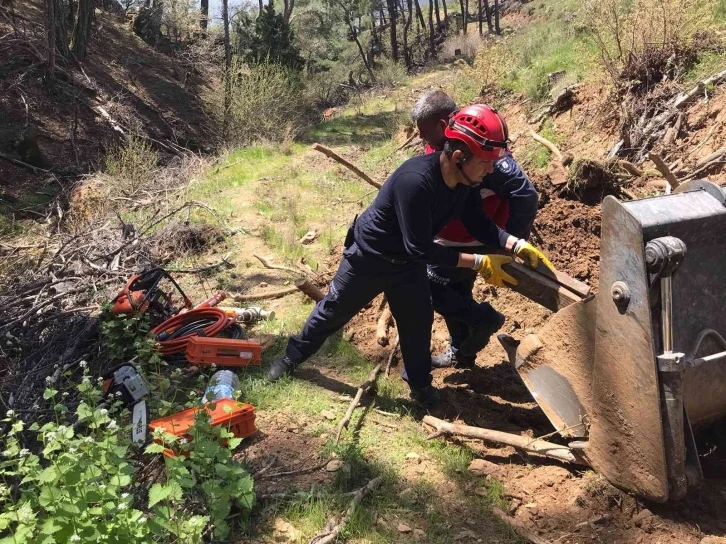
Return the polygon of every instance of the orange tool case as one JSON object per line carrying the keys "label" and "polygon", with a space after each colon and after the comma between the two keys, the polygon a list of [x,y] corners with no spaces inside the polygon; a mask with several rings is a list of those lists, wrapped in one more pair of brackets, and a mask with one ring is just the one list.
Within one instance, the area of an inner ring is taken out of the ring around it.
{"label": "orange tool case", "polygon": [[[232,399],[225,398],[217,400],[202,408],[208,412],[212,425],[225,427],[237,437],[242,438],[254,435],[257,431],[255,424],[255,409],[252,405],[238,402]],[[193,424],[197,413],[200,408],[192,408],[149,422],[149,428],[153,431],[160,427],[167,433],[180,437],[192,438],[189,434],[189,429]],[[171,456],[175,455],[170,449],[164,455]],[[163,439],[157,439],[157,443],[163,443]],[[209,408],[211,404],[215,405],[214,409]]]}
{"label": "orange tool case", "polygon": [[254,341],[237,339],[194,336],[189,338],[186,348],[186,358],[191,364],[239,367],[248,366],[259,366],[261,362],[261,347],[259,343]]}

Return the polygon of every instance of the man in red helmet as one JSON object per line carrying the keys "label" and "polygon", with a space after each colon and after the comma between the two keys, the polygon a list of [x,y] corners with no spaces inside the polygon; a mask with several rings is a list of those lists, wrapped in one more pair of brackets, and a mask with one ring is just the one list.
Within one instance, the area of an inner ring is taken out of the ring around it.
{"label": "man in red helmet", "polygon": [[[429,265],[428,269],[434,310],[444,318],[450,334],[450,345],[446,351],[432,358],[432,367],[437,368],[448,367],[469,368],[474,366],[477,353],[486,346],[490,338],[504,323],[504,316],[486,302],[476,302],[472,293],[476,273],[466,269]],[[505,147],[504,156],[495,160],[492,172],[484,176],[481,183],[473,190],[481,192],[483,210],[497,225],[518,238],[528,239],[538,208],[538,197],[534,186]],[[426,153],[432,153],[443,146],[450,115],[458,109],[451,97],[442,91],[430,91],[421,96],[411,112],[412,119],[417,123],[421,137],[426,143]],[[461,252],[485,253],[499,248],[486,248],[469,233],[460,219],[454,218],[437,234],[435,242]],[[476,106],[490,112],[484,117],[494,138],[505,142],[509,139],[506,122],[500,114],[487,106]]]}
{"label": "man in red helmet", "polygon": [[426,263],[476,270],[489,283],[503,287],[504,282],[517,283],[501,269],[512,258],[504,255],[484,255],[459,252],[434,243],[435,234],[454,217],[460,217],[469,230],[483,243],[508,250],[524,259],[533,268],[540,262],[549,263],[543,254],[525,241],[512,236],[495,225],[483,212],[479,193],[469,189],[493,168],[492,154],[504,154],[507,142],[489,139],[480,119],[481,111],[463,108],[446,129],[447,140],[442,152],[412,158],[404,162],[387,180],[374,201],[352,225],[346,238],[343,259],[324,299],[317,303],[299,335],[290,338],[283,356],[271,365],[267,379],[276,380],[288,374],[318,350],[326,339],[340,329],[379,293],[384,292],[398,327],[404,366],[403,378],[409,383],[412,399],[428,405],[439,401],[439,392],[431,386],[430,341],[433,315]]}

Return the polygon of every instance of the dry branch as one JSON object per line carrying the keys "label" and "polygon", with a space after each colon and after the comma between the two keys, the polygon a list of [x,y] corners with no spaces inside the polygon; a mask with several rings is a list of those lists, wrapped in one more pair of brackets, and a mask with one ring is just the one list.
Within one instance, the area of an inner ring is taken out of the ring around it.
{"label": "dry branch", "polygon": [[716,161],[722,157],[726,152],[726,147],[723,147],[718,150],[697,161],[695,166],[697,170],[698,169],[711,163]]}
{"label": "dry branch", "polygon": [[361,398],[364,392],[368,390],[375,382],[382,369],[382,364],[379,364],[375,366],[368,378],[364,383],[360,385],[354,398],[352,399],[344,416],[341,420],[338,425],[335,443],[336,447],[338,445],[343,429],[348,427],[351,417]]}
{"label": "dry branch", "polygon": [[295,288],[301,291],[309,297],[316,302],[320,301],[325,297],[324,293],[307,279],[298,279],[295,283]]}
{"label": "dry branch", "polygon": [[564,155],[554,143],[536,133],[534,130],[530,130],[530,134],[534,140],[543,145],[561,162],[563,161]]}
{"label": "dry branch", "polygon": [[379,345],[384,347],[389,344],[388,331],[389,327],[393,320],[390,306],[386,303],[377,322],[376,333],[376,338]]}
{"label": "dry branch", "polygon": [[312,147],[313,149],[322,153],[349,169],[362,179],[379,190],[382,186],[382,184],[374,180],[369,176],[354,165],[328,148],[316,142]]}
{"label": "dry branch", "polygon": [[301,275],[303,271],[282,265],[275,265],[263,257],[254,253],[253,256],[260,261],[265,268],[270,269],[281,270],[293,273],[297,275]]}
{"label": "dry branch", "polygon": [[[674,190],[681,184],[665,163],[661,156],[658,153],[652,152],[648,156],[655,165],[659,172],[663,175],[670,185],[670,189]],[[667,188],[666,192],[669,193],[670,192]]]}
{"label": "dry branch", "polygon": [[423,423],[437,430],[433,434],[437,436],[444,435],[452,435],[468,437],[511,446],[522,450],[565,462],[580,464],[588,464],[574,453],[571,449],[561,445],[541,440],[499,431],[451,423],[431,416],[424,416]]}
{"label": "dry branch", "polygon": [[392,350],[388,358],[385,371],[386,376],[388,376],[389,375],[392,362],[400,346],[400,337],[396,342],[392,349]]}
{"label": "dry branch", "polygon": [[30,170],[37,174],[46,174],[50,173],[50,170],[45,169],[34,166],[12,157],[3,153],[0,153],[0,158],[5,160],[11,163],[16,165]]}
{"label": "dry branch", "polygon": [[263,293],[241,294],[233,295],[234,300],[238,302],[246,302],[258,300],[279,298],[299,291],[297,287],[291,287],[285,289]]}
{"label": "dry branch", "polygon": [[505,514],[501,509],[494,507],[492,510],[495,515],[503,522],[509,526],[518,536],[533,544],[550,544],[549,542],[530,531],[523,523]]}
{"label": "dry branch", "polygon": [[378,487],[382,482],[383,478],[380,476],[371,480],[366,485],[354,492],[353,497],[346,512],[339,522],[333,525],[329,522],[325,529],[310,539],[308,544],[330,544],[335,540],[352,516],[360,503],[370,492]]}

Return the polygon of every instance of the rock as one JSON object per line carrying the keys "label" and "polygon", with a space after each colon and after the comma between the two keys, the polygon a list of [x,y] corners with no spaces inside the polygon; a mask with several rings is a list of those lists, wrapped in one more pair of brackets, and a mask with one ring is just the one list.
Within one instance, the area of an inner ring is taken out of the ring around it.
{"label": "rock", "polygon": [[330,436],[326,433],[323,433],[319,435],[319,438],[322,440],[328,440],[326,439]]}
{"label": "rock", "polygon": [[412,488],[406,488],[398,494],[399,498],[405,502],[415,502],[418,496],[416,491]]}
{"label": "rock", "polygon": [[633,516],[632,520],[636,526],[642,526],[644,522],[645,522],[654,516],[651,511],[647,509],[640,510],[640,512]]}
{"label": "rock", "polygon": [[405,458],[407,461],[411,461],[417,463],[421,463],[421,457],[417,454],[413,452],[410,452],[406,454]]}
{"label": "rock", "polygon": [[306,233],[299,241],[299,243],[303,245],[307,245],[312,243],[317,239],[318,235],[317,231],[311,230]]}
{"label": "rock", "polygon": [[327,463],[327,464],[325,468],[326,471],[331,472],[335,472],[339,470],[343,467],[344,463],[342,460],[338,459],[334,459]]}
{"label": "rock", "polygon": [[296,424],[291,424],[287,426],[286,431],[291,433],[298,434],[300,430],[299,426]]}
{"label": "rock", "polygon": [[528,503],[524,505],[524,508],[532,509],[537,508],[537,503]]}
{"label": "rock", "polygon": [[498,470],[498,466],[495,464],[485,460],[481,459],[473,459],[468,468],[468,470],[473,474],[479,476],[486,476],[495,472]]}
{"label": "rock", "polygon": [[410,527],[404,523],[398,523],[396,527],[398,531],[398,532],[406,534],[411,532],[412,531],[411,527]]}
{"label": "rock", "polygon": [[483,487],[479,487],[474,490],[474,493],[479,496],[484,497],[488,496],[488,491],[487,489]]}
{"label": "rock", "polygon": [[417,543],[423,541],[426,537],[426,532],[422,530],[417,528],[413,530],[413,535]]}
{"label": "rock", "polygon": [[334,411],[330,410],[324,410],[321,412],[321,416],[326,419],[332,421],[336,419],[337,417]]}
{"label": "rock", "polygon": [[273,538],[275,542],[284,543],[293,543],[298,541],[303,534],[291,524],[282,518],[276,518],[273,522]]}
{"label": "rock", "polygon": [[266,282],[263,281],[259,283],[259,287],[263,288],[268,287],[269,284]]}
{"label": "rock", "polygon": [[471,542],[477,538],[477,534],[470,530],[464,529],[458,533],[454,538],[454,541],[458,541]]}

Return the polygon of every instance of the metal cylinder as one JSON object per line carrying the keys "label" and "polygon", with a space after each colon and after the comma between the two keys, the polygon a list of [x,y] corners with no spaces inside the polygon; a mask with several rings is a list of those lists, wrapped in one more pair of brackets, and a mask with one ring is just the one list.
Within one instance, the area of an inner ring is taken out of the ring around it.
{"label": "metal cylinder", "polygon": [[661,301],[661,324],[662,330],[663,352],[669,353],[673,351],[672,297],[672,280],[671,276],[661,277],[660,283]]}

